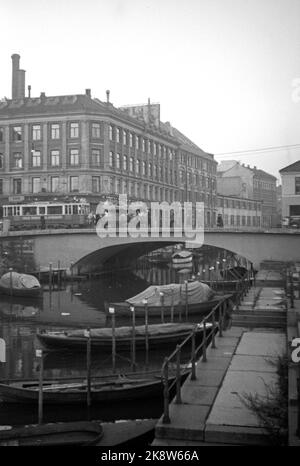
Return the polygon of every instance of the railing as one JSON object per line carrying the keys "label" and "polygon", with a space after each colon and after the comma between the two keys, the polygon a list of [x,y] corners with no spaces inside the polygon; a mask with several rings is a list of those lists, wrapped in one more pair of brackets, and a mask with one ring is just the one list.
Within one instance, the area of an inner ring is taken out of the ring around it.
{"label": "railing", "polygon": [[[170,390],[176,386],[175,404],[182,404],[181,391],[181,384],[183,377],[191,373],[191,380],[196,380],[196,362],[202,354],[202,362],[207,362],[207,347],[211,341],[211,348],[216,348],[215,339],[217,332],[219,332],[219,337],[223,337],[223,332],[227,327],[226,322],[226,318],[230,316],[230,311],[235,307],[237,310],[242,300],[247,293],[251,286],[250,274],[248,273],[246,277],[239,282],[237,289],[232,295],[224,297],[202,320],[199,324],[195,324],[195,326],[191,333],[182,341],[170,355],[164,359],[161,371],[164,390],[164,412],[162,422],[166,424],[170,423],[169,409],[170,397]],[[190,360],[185,366],[181,364],[181,357],[184,347],[191,344],[190,356]],[[170,367],[175,366],[176,374],[174,379],[170,384],[169,379]],[[199,328],[202,328],[202,337],[200,345],[196,346],[196,339]]]}

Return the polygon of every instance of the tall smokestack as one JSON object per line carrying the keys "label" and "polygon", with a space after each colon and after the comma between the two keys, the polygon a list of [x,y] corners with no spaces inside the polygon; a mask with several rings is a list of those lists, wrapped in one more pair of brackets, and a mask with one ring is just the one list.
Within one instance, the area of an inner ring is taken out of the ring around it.
{"label": "tall smokestack", "polygon": [[11,55],[12,61],[12,99],[21,99],[25,97],[25,72],[24,70],[20,70],[19,67],[20,55],[16,54]]}

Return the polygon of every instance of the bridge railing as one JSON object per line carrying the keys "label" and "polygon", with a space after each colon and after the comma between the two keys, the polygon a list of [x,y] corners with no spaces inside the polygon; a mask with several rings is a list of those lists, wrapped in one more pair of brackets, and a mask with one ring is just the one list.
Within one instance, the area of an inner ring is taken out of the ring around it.
{"label": "bridge railing", "polygon": [[[215,339],[218,332],[219,337],[223,337],[223,333],[227,327],[231,312],[234,306],[238,308],[243,298],[251,287],[250,274],[247,274],[247,277],[239,282],[238,290],[232,294],[226,296],[218,302],[216,306],[203,318],[199,324],[196,324],[192,331],[175,349],[169,356],[165,358],[162,366],[161,373],[164,390],[164,410],[162,422],[166,424],[171,422],[169,413],[170,393],[175,386],[175,404],[182,404],[181,388],[182,382],[191,373],[191,380],[197,380],[196,367],[197,361],[202,355],[202,362],[206,363],[208,358],[207,353],[208,346],[211,342],[211,348],[216,348]],[[183,363],[182,357],[190,346],[190,355],[188,363]],[[196,346],[196,341],[201,331],[202,336],[200,345]],[[175,377],[170,378],[170,370],[175,368]]]}

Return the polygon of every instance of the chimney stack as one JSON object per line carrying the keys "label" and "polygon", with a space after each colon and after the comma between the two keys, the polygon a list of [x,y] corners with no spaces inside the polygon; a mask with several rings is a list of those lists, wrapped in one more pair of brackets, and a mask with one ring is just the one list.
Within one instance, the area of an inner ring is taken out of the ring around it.
{"label": "chimney stack", "polygon": [[31,98],[31,85],[28,85],[28,98]]}
{"label": "chimney stack", "polygon": [[20,70],[19,67],[20,55],[16,54],[11,55],[12,61],[12,99],[23,99],[25,96],[25,70]]}
{"label": "chimney stack", "polygon": [[91,98],[91,89],[86,89],[85,92],[86,95]]}
{"label": "chimney stack", "polygon": [[109,103],[110,93],[110,92],[108,89],[106,92],[107,99],[107,103]]}

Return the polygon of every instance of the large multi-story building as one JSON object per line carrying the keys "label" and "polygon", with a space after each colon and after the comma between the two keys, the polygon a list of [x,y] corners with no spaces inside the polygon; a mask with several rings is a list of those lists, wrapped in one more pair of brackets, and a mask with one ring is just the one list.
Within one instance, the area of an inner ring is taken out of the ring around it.
{"label": "large multi-story building", "polygon": [[279,171],[282,179],[282,217],[285,218],[296,218],[300,219],[300,159],[294,163],[290,165],[283,168]]}
{"label": "large multi-story building", "polygon": [[276,227],[278,222],[277,217],[277,202],[276,177],[264,171],[259,169],[255,165],[252,169],[249,165],[241,164],[237,161],[232,160],[230,161],[221,162],[217,169],[217,182],[219,194],[251,199],[258,201],[262,201],[262,227]]}
{"label": "large multi-story building", "polygon": [[218,194],[217,220],[218,226],[221,226],[225,228],[236,229],[256,229],[262,227],[262,201],[261,201],[233,196],[227,196]]}
{"label": "large multi-story building", "polygon": [[216,162],[213,155],[203,151],[169,123],[161,123],[160,118],[160,105],[150,103],[143,105],[116,108],[110,101],[108,90],[106,103],[92,97],[91,90],[87,89],[84,94],[57,96],[47,96],[43,91],[39,97],[32,97],[29,86],[25,97],[25,71],[19,69],[20,56],[15,53],[12,57],[12,99],[5,98],[0,101],[0,204],[44,200],[83,198],[95,206],[103,197],[126,192],[129,197],[147,201],[205,201],[206,223],[210,226],[214,225],[216,220]]}

